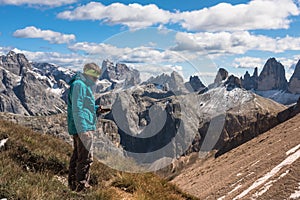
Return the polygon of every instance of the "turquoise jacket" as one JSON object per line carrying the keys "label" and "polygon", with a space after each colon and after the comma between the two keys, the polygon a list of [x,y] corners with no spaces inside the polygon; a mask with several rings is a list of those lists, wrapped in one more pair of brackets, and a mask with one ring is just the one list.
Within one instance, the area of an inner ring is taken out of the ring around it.
{"label": "turquoise jacket", "polygon": [[67,116],[68,120],[68,131],[70,135],[75,135],[77,134],[96,130],[96,122],[97,118],[96,115],[96,111],[98,107],[95,104],[95,99],[91,88],[95,83],[90,79],[86,76],[81,73],[77,73],[69,82],[70,86],[68,97],[68,106],[67,110],[68,114]]}

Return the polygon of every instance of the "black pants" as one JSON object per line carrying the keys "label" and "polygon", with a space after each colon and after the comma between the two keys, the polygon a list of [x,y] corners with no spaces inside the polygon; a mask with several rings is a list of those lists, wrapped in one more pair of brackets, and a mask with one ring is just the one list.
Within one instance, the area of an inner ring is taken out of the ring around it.
{"label": "black pants", "polygon": [[90,131],[88,132],[73,136],[73,140],[74,148],[73,153],[70,160],[69,169],[68,181],[70,189],[73,190],[80,190],[88,186],[90,184],[88,184],[90,176],[90,167],[93,161],[93,154],[92,150],[93,146],[93,133],[94,132]]}

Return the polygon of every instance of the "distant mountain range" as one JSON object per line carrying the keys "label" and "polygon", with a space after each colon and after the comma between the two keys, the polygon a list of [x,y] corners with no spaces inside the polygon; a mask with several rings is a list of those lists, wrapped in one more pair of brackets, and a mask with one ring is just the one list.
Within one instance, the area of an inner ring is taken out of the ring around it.
{"label": "distant mountain range", "polygon": [[284,66],[274,58],[270,58],[266,63],[263,68],[262,72],[258,76],[258,70],[256,67],[252,76],[250,76],[248,70],[244,76],[245,77],[241,77],[242,87],[248,90],[252,90],[258,94],[268,98],[270,98],[280,103],[285,104],[291,104],[295,102],[299,98],[300,90],[300,59],[295,67],[294,73],[293,74],[289,81],[287,81]]}
{"label": "distant mountain range", "polygon": [[[184,82],[184,79],[175,71],[170,74],[162,74],[156,77],[152,77],[148,80],[141,83],[140,74],[137,70],[131,69],[124,64],[119,63],[115,64],[108,60],[104,60],[102,64],[102,74],[95,90],[97,96],[109,91],[122,90],[129,88],[133,86],[152,84],[158,89],[171,92],[177,95],[182,94],[187,94],[193,92],[205,93],[210,89],[217,87],[225,82],[228,87],[232,89],[236,87],[252,91],[260,95],[274,100],[283,104],[291,104],[296,102],[300,95],[300,60],[295,67],[294,73],[289,81],[286,80],[284,66],[274,58],[270,58],[266,63],[262,71],[259,76],[256,68],[252,76],[247,71],[244,77],[239,78],[232,76],[228,76],[228,72],[224,69],[219,69],[214,83],[206,87],[201,81],[198,76],[191,76],[188,82]],[[68,86],[69,79],[77,72],[47,63],[30,63],[24,55],[11,51],[6,55],[0,56],[0,112],[9,112],[26,115],[47,115],[65,112],[66,108],[64,93]]]}
{"label": "distant mountain range", "polygon": [[[187,83],[177,72],[159,75],[141,83],[139,71],[128,68],[125,64],[115,64],[107,60],[103,61],[101,77],[95,88],[96,103],[108,107],[112,107],[112,111],[102,117],[106,120],[101,122],[108,130],[101,130],[105,134],[115,133],[112,138],[119,138],[116,143],[120,143],[122,149],[115,152],[126,151],[126,155],[132,157],[143,165],[150,163],[149,169],[161,168],[160,159],[177,157],[200,151],[206,152],[216,148],[220,155],[266,131],[289,118],[292,113],[296,112],[293,108],[289,110],[283,105],[255,94],[259,92],[265,93],[279,90],[281,94],[293,96],[295,100],[288,103],[295,103],[300,95],[291,91],[297,91],[294,81],[298,81],[299,63],[295,69],[295,73],[289,83],[284,77],[284,67],[274,59],[270,59],[259,76],[257,74],[249,78],[247,72],[243,79],[230,74],[224,69],[220,68],[213,83],[207,86],[203,85],[198,76],[192,76]],[[64,102],[65,92],[68,87],[68,82],[75,72],[49,63],[30,63],[23,54],[17,54],[11,51],[5,56],[1,56],[0,63],[0,111],[26,115],[50,115],[45,122],[38,121],[33,127],[43,124],[42,130],[53,130],[57,121],[57,113],[66,113],[66,103]],[[142,158],[135,157],[136,153],[150,153]],[[55,134],[59,132],[67,132],[56,128]],[[65,114],[61,114],[62,119],[65,123]],[[28,120],[33,119],[28,117],[24,123],[28,125]],[[8,116],[16,120],[17,116]],[[151,133],[156,133],[152,137],[148,137]],[[137,134],[141,137],[129,137]],[[23,124],[20,118],[17,122]],[[159,149],[166,145],[166,149]],[[66,129],[66,124],[61,126]],[[154,110],[155,117],[152,116]]]}

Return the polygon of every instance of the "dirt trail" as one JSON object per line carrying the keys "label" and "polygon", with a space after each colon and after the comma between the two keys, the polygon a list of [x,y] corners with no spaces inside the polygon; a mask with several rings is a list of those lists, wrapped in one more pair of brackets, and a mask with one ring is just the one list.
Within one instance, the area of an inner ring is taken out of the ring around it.
{"label": "dirt trail", "polygon": [[207,199],[227,200],[236,199],[255,199],[276,200],[291,199],[296,196],[294,199],[300,199],[299,191],[300,189],[300,113],[297,116],[275,127],[269,131],[225,154],[217,158],[209,158],[204,162],[199,161],[182,171],[180,175],[175,178],[172,182],[179,186],[182,190],[198,197],[202,200]]}

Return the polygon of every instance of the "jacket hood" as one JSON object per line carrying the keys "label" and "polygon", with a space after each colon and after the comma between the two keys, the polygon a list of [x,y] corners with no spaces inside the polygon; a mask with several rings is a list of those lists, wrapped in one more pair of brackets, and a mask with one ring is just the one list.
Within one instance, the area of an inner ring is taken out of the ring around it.
{"label": "jacket hood", "polygon": [[91,86],[95,85],[95,82],[93,81],[82,73],[80,72],[79,72],[75,75],[74,75],[68,84],[71,85],[75,80],[79,80],[83,81],[86,85]]}

